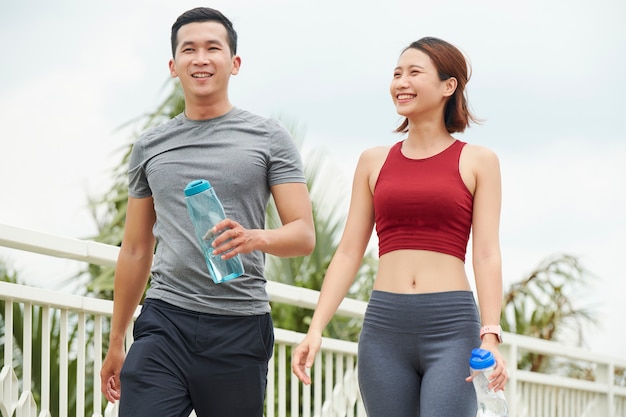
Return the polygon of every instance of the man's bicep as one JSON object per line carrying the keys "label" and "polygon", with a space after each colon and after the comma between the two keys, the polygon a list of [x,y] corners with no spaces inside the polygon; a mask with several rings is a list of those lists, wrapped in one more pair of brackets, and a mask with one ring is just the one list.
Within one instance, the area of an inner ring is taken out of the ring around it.
{"label": "man's bicep", "polygon": [[129,197],[127,206],[123,245],[130,245],[134,247],[140,247],[144,246],[151,249],[154,247],[153,227],[155,223],[156,219],[152,197],[140,198]]}
{"label": "man's bicep", "polygon": [[271,188],[272,194],[282,223],[285,224],[298,220],[302,220],[313,225],[312,216],[312,207],[308,190],[305,183],[284,183],[276,185]]}

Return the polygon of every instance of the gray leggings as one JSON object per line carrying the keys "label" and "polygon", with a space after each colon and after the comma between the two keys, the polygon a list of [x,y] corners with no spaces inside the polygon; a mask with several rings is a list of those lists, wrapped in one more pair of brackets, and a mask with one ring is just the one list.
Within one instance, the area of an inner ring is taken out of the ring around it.
{"label": "gray leggings", "polygon": [[475,417],[477,410],[476,395],[472,384],[464,381],[469,374],[469,360],[472,349],[480,345],[479,331],[480,321],[473,294],[469,291],[458,291],[418,294],[398,294],[374,290],[366,311],[358,348],[358,380],[368,417]]}

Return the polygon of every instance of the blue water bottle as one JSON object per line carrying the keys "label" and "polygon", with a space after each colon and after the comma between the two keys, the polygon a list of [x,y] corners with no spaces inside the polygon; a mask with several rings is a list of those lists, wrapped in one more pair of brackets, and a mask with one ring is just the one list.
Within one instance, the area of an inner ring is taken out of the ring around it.
{"label": "blue water bottle", "polygon": [[207,266],[212,279],[217,284],[236,278],[242,275],[244,271],[242,262],[239,254],[229,259],[225,260],[221,259],[222,254],[218,255],[213,255],[213,249],[211,245],[214,240],[222,231],[218,231],[215,235],[210,231],[216,224],[225,218],[225,213],[223,207],[216,194],[214,189],[207,180],[196,180],[189,183],[184,190],[185,196],[185,200],[189,215],[194,227],[197,238],[203,251]]}
{"label": "blue water bottle", "polygon": [[495,391],[488,389],[490,375],[495,368],[495,359],[492,353],[488,350],[476,348],[472,350],[470,361],[470,371],[474,376],[473,380],[478,402],[478,417],[508,417],[508,407],[503,391]]}

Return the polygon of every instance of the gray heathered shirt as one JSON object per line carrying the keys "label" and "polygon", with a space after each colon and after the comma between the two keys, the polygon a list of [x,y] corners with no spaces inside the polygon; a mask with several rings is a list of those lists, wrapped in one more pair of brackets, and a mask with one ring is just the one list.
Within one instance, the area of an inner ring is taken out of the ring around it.
{"label": "gray heathered shirt", "polygon": [[300,154],[290,134],[276,121],[264,118],[234,107],[228,114],[213,119],[200,121],[190,120],[181,114],[164,124],[145,132],[133,146],[129,166],[129,196],[136,198],[153,197],[157,220],[153,230],[157,243],[148,298],[160,299],[182,308],[205,313],[232,315],[250,315],[270,312],[269,299],[265,289],[264,266],[264,254],[259,251],[241,255],[245,271],[243,276],[220,284],[213,284],[185,205],[184,188],[191,180],[207,179],[214,188],[225,209],[226,216],[240,223],[244,228],[261,229],[265,228],[265,213],[270,194],[270,187],[282,183],[305,182]]}

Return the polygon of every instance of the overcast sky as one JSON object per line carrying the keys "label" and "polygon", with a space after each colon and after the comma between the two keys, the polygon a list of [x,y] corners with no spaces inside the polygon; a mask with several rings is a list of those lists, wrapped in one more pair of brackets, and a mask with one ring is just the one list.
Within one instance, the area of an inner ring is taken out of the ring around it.
{"label": "overcast sky", "polygon": [[[515,3],[498,0],[420,2],[344,0],[225,0],[206,3],[227,13],[238,32],[242,69],[231,81],[232,103],[265,116],[295,121],[300,126],[306,147],[325,152],[336,179],[328,188],[346,197],[358,155],[370,146],[396,143],[401,137],[391,133],[399,121],[387,91],[399,53],[407,44],[424,36],[438,36],[460,47],[470,58],[474,73],[467,89],[472,109],[486,122],[457,137],[493,149],[500,156],[503,178],[503,209],[501,235],[505,286],[524,277],[546,258],[563,253],[574,255],[597,277],[579,298],[580,305],[594,307],[603,326],[586,337],[594,351],[626,357],[626,333],[622,324],[626,313],[626,276],[622,261],[626,252],[626,143],[623,132],[625,86],[622,73],[626,67],[626,3],[620,0],[530,0]],[[170,26],[180,13],[199,4],[191,1],[105,0],[26,0],[0,2],[0,46],[4,52],[0,69],[0,187],[0,223],[80,238],[94,234],[96,229],[87,207],[87,195],[102,196],[110,182],[110,170],[118,163],[131,135],[130,129],[117,130],[121,125],[154,109],[167,92]],[[14,267],[26,282],[48,285],[56,281],[67,264],[0,248],[0,257]]]}

